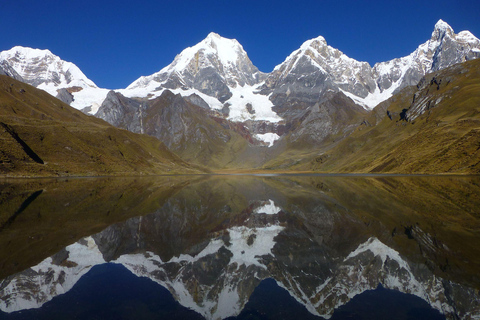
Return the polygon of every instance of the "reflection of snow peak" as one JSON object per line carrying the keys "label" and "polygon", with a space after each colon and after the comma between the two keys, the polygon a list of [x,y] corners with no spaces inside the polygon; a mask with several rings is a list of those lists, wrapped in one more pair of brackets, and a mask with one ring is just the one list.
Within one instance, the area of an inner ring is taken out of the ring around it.
{"label": "reflection of snow peak", "polygon": [[[55,264],[51,256],[37,265],[24,272],[17,274],[7,285],[4,281],[0,283],[0,297],[9,297],[4,299],[0,299],[0,309],[5,312],[11,312],[28,309],[39,308],[45,303],[49,301],[56,296],[68,292],[77,282],[86,273],[95,265],[105,263],[104,259],[92,237],[88,237],[83,240],[64,248],[69,257],[60,265]],[[30,289],[35,287],[35,291]]]}
{"label": "reflection of snow peak", "polygon": [[[201,252],[194,256],[183,254],[164,263],[158,256],[150,252],[145,254],[125,255],[118,258],[115,262],[122,264],[133,273],[139,276],[145,276],[169,289],[180,304],[201,314],[208,319],[222,319],[239,314],[245,305],[247,297],[239,292],[242,288],[241,283],[247,269],[242,266],[255,268],[255,273],[260,272],[257,267],[267,271],[267,267],[260,261],[262,256],[271,255],[275,243],[274,238],[285,228],[280,226],[270,226],[258,228],[250,228],[243,226],[228,228],[229,240],[226,244],[222,239],[213,239]],[[197,275],[190,273],[193,268],[208,270],[208,263],[205,259],[208,255],[214,260],[221,261],[221,248],[227,249],[232,255],[228,262],[228,267],[223,268],[220,276],[214,285],[206,285],[198,282]],[[181,268],[172,278],[164,267],[173,263],[177,264]],[[191,288],[197,288],[199,293],[193,293]]]}
{"label": "reflection of snow peak", "polygon": [[274,214],[278,214],[281,210],[281,208],[276,206],[273,200],[268,200],[269,202],[260,207],[257,208],[253,211],[256,213]]}
{"label": "reflection of snow peak", "polygon": [[[305,303],[314,302],[314,307],[323,318],[330,318],[334,310],[347,302],[355,296],[369,290],[374,290],[380,282],[385,288],[415,295],[428,302],[434,308],[447,315],[455,312],[446,299],[445,289],[440,278],[430,275],[419,281],[409,265],[400,255],[397,251],[385,245],[373,236],[347,256],[337,268],[334,275],[325,280],[323,284],[318,286],[315,294]],[[375,263],[380,260],[381,264]]]}
{"label": "reflection of snow peak", "polygon": [[354,251],[347,256],[345,260],[352,258],[368,250],[372,252],[375,256],[379,256],[384,264],[388,256],[391,260],[396,260],[400,267],[409,270],[407,263],[401,258],[398,252],[387,246],[381,242],[376,238],[372,237],[366,242],[362,244]]}

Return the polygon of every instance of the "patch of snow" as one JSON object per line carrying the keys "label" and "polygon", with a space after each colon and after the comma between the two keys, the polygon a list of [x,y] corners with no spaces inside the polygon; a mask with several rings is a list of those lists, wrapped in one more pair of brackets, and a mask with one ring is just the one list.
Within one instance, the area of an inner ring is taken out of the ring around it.
{"label": "patch of snow", "polygon": [[268,215],[278,214],[281,210],[281,208],[276,206],[274,202],[274,201],[269,199],[267,203],[262,206],[255,209],[254,208],[254,212],[258,214],[263,213],[267,214]]}
{"label": "patch of snow", "polygon": [[268,147],[272,147],[273,145],[276,140],[280,139],[280,137],[278,134],[274,133],[266,133],[264,134],[255,134],[254,137],[255,138],[260,141],[264,142],[268,144]]}
{"label": "patch of snow", "polygon": [[105,99],[107,95],[110,90],[109,89],[95,88],[87,87],[78,92],[71,93],[74,97],[74,101],[70,105],[74,108],[80,110],[86,107],[91,107],[91,111],[89,113],[93,115],[97,112],[99,108]]}
{"label": "patch of snow", "polygon": [[235,287],[229,286],[225,286],[220,293],[218,299],[217,307],[215,311],[212,316],[212,319],[222,319],[227,318],[233,315],[238,315],[241,311],[242,304],[240,302],[240,298],[238,292]]}
{"label": "patch of snow", "polygon": [[400,256],[398,252],[392,249],[381,242],[376,238],[372,237],[366,242],[360,245],[356,250],[352,252],[344,259],[345,261],[362,253],[368,250],[372,252],[375,256],[379,256],[384,263],[387,259],[387,255],[391,259],[396,260],[400,266],[406,269],[409,269],[406,263]]}
{"label": "patch of snow", "polygon": [[[264,269],[267,267],[259,262],[258,258],[265,255],[269,255],[275,244],[274,238],[285,228],[278,226],[268,226],[268,227],[252,229],[247,227],[242,226],[240,227],[235,227],[228,229],[230,236],[231,245],[227,248],[232,252],[233,256],[230,261],[230,263],[237,263],[238,266],[243,265],[249,266],[250,265],[255,265]],[[249,240],[253,239],[253,243],[248,244]]]}
{"label": "patch of snow", "polygon": [[364,107],[365,109],[370,110],[377,106],[380,103],[388,99],[392,96],[394,91],[398,88],[398,82],[387,89],[381,92],[377,85],[375,92],[369,94],[364,98],[359,97],[345,90],[340,89],[346,96],[350,98],[356,103]]}
{"label": "patch of snow", "polygon": [[[244,86],[238,86],[235,88],[230,88],[232,95],[230,99],[226,101],[226,104],[230,104],[229,108],[230,110],[228,119],[232,121],[260,120],[275,123],[284,120],[272,110],[273,105],[268,96],[255,93],[258,87],[259,86],[250,86],[246,85]],[[247,109],[247,104],[250,104],[254,113],[252,115]]]}

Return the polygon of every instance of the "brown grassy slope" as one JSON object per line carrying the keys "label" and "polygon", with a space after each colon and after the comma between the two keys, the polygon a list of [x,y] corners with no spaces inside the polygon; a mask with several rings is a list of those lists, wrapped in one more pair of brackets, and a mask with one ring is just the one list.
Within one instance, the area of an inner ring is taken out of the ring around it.
{"label": "brown grassy slope", "polygon": [[197,170],[172,153],[157,139],[115,128],[102,120],[81,113],[43,91],[5,76],[0,76],[0,175],[5,176],[97,175],[142,174],[151,174],[189,172],[199,172]]}
{"label": "brown grassy slope", "polygon": [[[426,76],[417,88],[408,88],[377,107],[367,116],[366,121],[361,125],[348,137],[331,150],[323,153],[310,154],[308,160],[293,168],[326,172],[370,172],[393,173],[451,173],[474,174],[480,173],[480,60],[466,62]],[[415,119],[416,111],[423,106],[425,112]]]}

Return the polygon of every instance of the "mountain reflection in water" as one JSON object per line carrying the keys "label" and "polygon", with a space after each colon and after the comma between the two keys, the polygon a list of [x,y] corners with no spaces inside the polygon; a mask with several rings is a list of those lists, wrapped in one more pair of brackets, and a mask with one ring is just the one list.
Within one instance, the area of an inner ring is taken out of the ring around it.
{"label": "mountain reflection in water", "polygon": [[[118,274],[118,278],[107,283],[118,285],[123,278],[129,284],[107,296],[120,296],[122,290],[129,294],[130,306],[137,318],[193,318],[222,319],[227,317],[252,318],[280,318],[317,317],[339,319],[369,313],[357,301],[370,301],[371,305],[388,297],[402,308],[383,301],[375,307],[377,314],[396,313],[390,318],[421,318],[474,319],[480,316],[480,177],[417,177],[301,176],[197,176],[52,180],[24,180],[4,181],[0,186],[0,279],[0,319],[47,318],[45,309],[60,318],[92,319],[92,314],[107,314],[129,318],[129,312],[116,313],[107,310],[109,303],[101,302],[105,309],[89,307],[79,293],[87,289],[95,291],[95,282],[105,290],[106,285],[97,280],[88,282],[93,272],[101,279]],[[167,299],[163,288],[167,288],[174,299],[165,309]],[[134,292],[150,292],[136,295],[138,300],[134,303]],[[69,301],[77,307],[65,308]],[[138,302],[148,298],[150,304]],[[120,263],[124,269],[115,269]]]}

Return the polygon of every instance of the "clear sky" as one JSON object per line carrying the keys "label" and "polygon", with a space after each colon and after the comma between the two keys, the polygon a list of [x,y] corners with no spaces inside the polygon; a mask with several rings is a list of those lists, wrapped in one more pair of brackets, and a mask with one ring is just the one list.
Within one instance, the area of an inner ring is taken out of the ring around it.
{"label": "clear sky", "polygon": [[194,45],[202,40],[212,31],[226,38],[235,38],[243,45],[254,65],[264,72],[270,72],[305,41],[320,35],[324,36],[328,44],[340,50],[350,57],[370,64],[408,55],[429,38],[437,21],[441,19],[450,24],[456,33],[467,29],[480,38],[480,0],[393,1],[327,0],[256,1],[248,0],[157,0],[115,1],[93,0],[66,1],[52,0],[0,0],[0,51],[7,50],[17,45],[50,50],[64,60],[75,63],[84,73],[100,87],[112,89],[124,88],[140,76],[153,74],[172,62],[175,56],[185,48]]}

